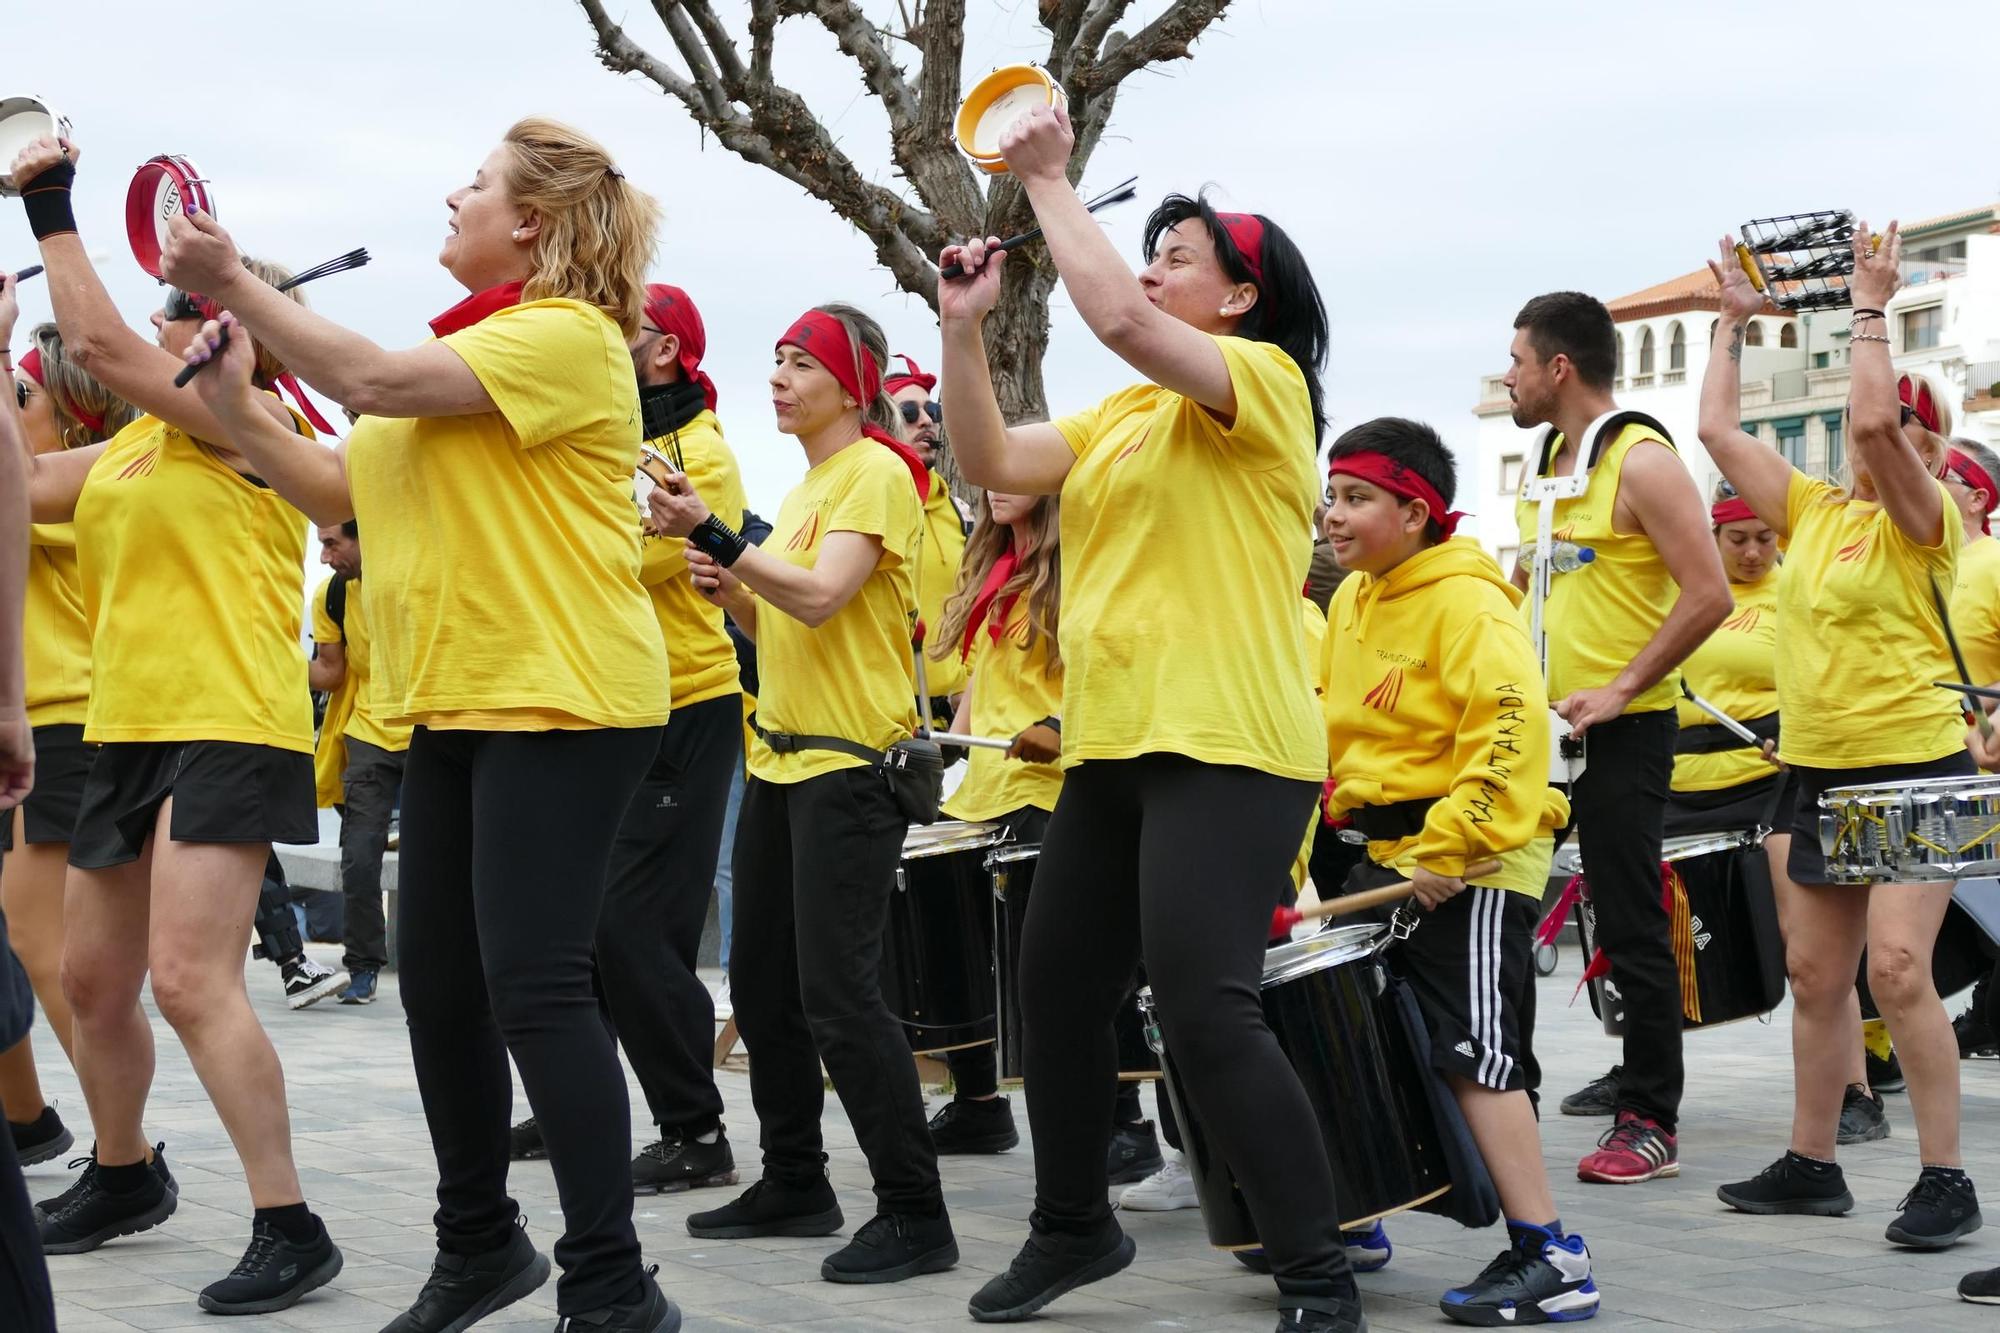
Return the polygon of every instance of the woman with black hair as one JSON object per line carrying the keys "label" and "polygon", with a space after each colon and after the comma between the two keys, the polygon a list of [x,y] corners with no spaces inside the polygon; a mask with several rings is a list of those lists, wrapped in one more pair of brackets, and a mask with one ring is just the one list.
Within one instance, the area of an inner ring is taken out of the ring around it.
{"label": "woman with black hair", "polygon": [[1106,1160],[1116,1059],[1113,1019],[1142,954],[1165,1033],[1198,1111],[1241,1181],[1283,1295],[1280,1332],[1364,1328],[1319,1128],[1305,1094],[1264,1021],[1258,994],[1268,926],[1328,764],[1314,704],[1299,597],[1310,557],[1327,319],[1301,254],[1279,226],[1258,214],[1218,213],[1204,200],[1170,195],[1147,221],[1144,272],[1134,278],[1065,179],[1074,136],[1064,112],[1043,108],[1023,117],[1003,135],[1002,154],[1031,201],[1069,296],[1092,331],[1144,379],[1061,421],[1006,425],[993,392],[979,325],[999,297],[1005,256],[989,237],[944,251],[968,276],[940,284],[945,395],[953,407],[955,452],[968,481],[1012,494],[1061,494],[1066,677],[1063,700],[1065,782],[1047,832],[1022,947],[1027,1102],[1036,1147],[1037,1193],[1031,1235],[1009,1270],[972,1297],[971,1315],[983,1323],[1022,1320],[1068,1290],[1124,1269],[1135,1252],[1107,1205]]}

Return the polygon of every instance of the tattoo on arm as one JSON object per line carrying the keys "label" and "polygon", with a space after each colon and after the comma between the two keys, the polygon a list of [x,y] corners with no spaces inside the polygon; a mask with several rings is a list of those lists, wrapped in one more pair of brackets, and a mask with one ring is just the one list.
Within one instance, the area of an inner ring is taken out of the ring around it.
{"label": "tattoo on arm", "polygon": [[1727,350],[1732,361],[1740,362],[1745,338],[1745,326],[1739,323],[1733,332],[1730,344]]}

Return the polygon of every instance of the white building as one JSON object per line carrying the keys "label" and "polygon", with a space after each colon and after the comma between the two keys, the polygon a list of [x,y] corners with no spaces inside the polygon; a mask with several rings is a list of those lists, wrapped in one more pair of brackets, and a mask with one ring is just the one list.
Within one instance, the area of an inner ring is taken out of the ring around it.
{"label": "white building", "polygon": [[[1987,205],[1904,227],[1905,284],[1886,309],[1896,368],[1926,374],[1945,387],[1957,420],[1955,433],[2000,445],[2000,205]],[[1788,314],[1772,308],[1753,320],[1743,356],[1743,424],[1810,473],[1833,475],[1843,459],[1849,311]],[[1618,330],[1619,366],[1613,390],[1621,407],[1648,412],[1667,427],[1705,496],[1719,476],[1697,439],[1698,395],[1720,299],[1713,280],[1706,268],[1607,302]],[[1518,541],[1512,501],[1538,432],[1513,426],[1502,372],[1482,377],[1472,455],[1458,459],[1466,487],[1457,504],[1475,515],[1466,526],[1507,565]]]}

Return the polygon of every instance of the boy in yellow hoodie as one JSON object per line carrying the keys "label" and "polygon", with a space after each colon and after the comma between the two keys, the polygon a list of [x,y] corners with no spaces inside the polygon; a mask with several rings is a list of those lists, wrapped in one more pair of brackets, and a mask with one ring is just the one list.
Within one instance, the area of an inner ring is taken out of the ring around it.
{"label": "boy in yellow hoodie", "polygon": [[[1456,488],[1452,457],[1434,430],[1417,422],[1384,417],[1347,431],[1332,447],[1325,533],[1341,566],[1351,573],[1331,599],[1320,679],[1334,785],[1329,812],[1350,815],[1369,852],[1347,881],[1350,892],[1405,878],[1414,884],[1421,922],[1389,959],[1411,986],[1430,1030],[1434,1062],[1450,1084],[1497,1187],[1509,1229],[1510,1247],[1468,1284],[1444,1294],[1440,1309],[1458,1322],[1496,1327],[1590,1318],[1600,1303],[1585,1242],[1561,1228],[1545,1168],[1532,1096],[1540,1077],[1531,1044],[1534,1008],[1532,934],[1566,800],[1548,785],[1550,737],[1543,677],[1517,609],[1522,597],[1474,540],[1451,536],[1459,516],[1448,509]],[[1491,858],[1501,867],[1466,884],[1466,868]]]}

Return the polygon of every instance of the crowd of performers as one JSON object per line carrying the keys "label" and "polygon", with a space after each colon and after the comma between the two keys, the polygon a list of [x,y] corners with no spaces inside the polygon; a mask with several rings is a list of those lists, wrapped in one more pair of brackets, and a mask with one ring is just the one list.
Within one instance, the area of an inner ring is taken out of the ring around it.
{"label": "crowd of performers", "polygon": [[[805,466],[760,546],[719,416],[701,316],[687,291],[646,281],[660,212],[591,138],[546,119],[519,122],[449,200],[442,264],[468,295],[400,351],[320,317],[204,214],[174,221],[152,336],[128,327],[94,272],[69,202],[83,182],[71,144],[39,141],[15,162],[57,317],[16,342],[14,280],[0,281],[0,330],[17,402],[0,410],[0,463],[30,500],[32,545],[0,563],[2,652],[0,746],[17,812],[8,816],[4,903],[27,979],[84,1090],[94,1147],[70,1187],[33,1208],[9,1168],[0,1210],[9,1327],[51,1327],[46,1280],[22,1254],[81,1252],[169,1222],[179,1189],[144,1120],[155,1059],[141,983],[182,1042],[239,1157],[255,1215],[243,1260],[199,1295],[214,1313],[273,1312],[337,1277],[343,1256],[300,1188],[280,1063],[247,998],[242,962],[271,844],[316,841],[313,719],[296,621],[307,519],[345,573],[342,607],[318,598],[314,685],[358,682],[326,724],[347,746],[329,772],[401,789],[399,969],[417,1081],[437,1162],[436,1265],[391,1333],[459,1330],[533,1292],[552,1272],[506,1187],[511,1149],[548,1157],[561,1201],[559,1329],[659,1333],[681,1318],[641,1259],[632,1193],[738,1184],[710,1059],[714,1008],[695,961],[748,718],[748,770],[735,832],[731,980],[762,1156],[747,1190],[685,1218],[695,1237],[829,1237],[847,1226],[821,1135],[825,1069],[868,1162],[874,1205],[822,1268],[828,1282],[890,1283],[957,1264],[938,1155],[1010,1150],[1020,1137],[989,1046],[953,1054],[954,1098],[928,1122],[907,1035],[881,993],[887,907],[913,804],[885,757],[927,722],[1012,742],[974,750],[946,812],[1042,847],[1019,963],[1035,1205],[1019,1256],[969,1298],[973,1320],[1014,1322],[1134,1261],[1109,1190],[1135,1210],[1189,1206],[1194,1195],[1118,1083],[1119,1035],[1141,967],[1187,1095],[1253,1216],[1284,1331],[1364,1329],[1357,1274],[1389,1260],[1383,1227],[1345,1228],[1320,1121],[1259,1004],[1267,944],[1310,854],[1322,897],[1407,879],[1422,910],[1390,955],[1498,1197],[1506,1248],[1440,1304],[1475,1326],[1587,1319],[1600,1302],[1588,1245],[1562,1223],[1538,1135],[1534,933],[1555,847],[1573,833],[1585,845],[1596,931],[1626,1010],[1621,1062],[1562,1106],[1613,1120],[1577,1179],[1628,1185],[1678,1174],[1684,1011],[1660,864],[1665,833],[1764,825],[1794,1004],[1793,1138],[1769,1169],[1718,1194],[1743,1212],[1844,1214],[1853,1207],[1834,1148],[1883,1133],[1889,1045],[1861,1024],[1864,991],[1906,1077],[1923,1167],[1885,1236],[1901,1247],[1943,1248],[1981,1225],[1959,1146],[1958,1049],[1930,970],[1950,886],[1833,887],[1817,835],[1817,797],[1842,784],[1967,774],[2000,758],[1931,682],[1953,674],[1933,587],[1946,586],[1983,681],[2000,676],[1994,455],[1960,441],[1933,386],[1893,372],[1881,311],[1898,284],[1899,241],[1857,238],[1847,476],[1811,479],[1737,428],[1744,323],[1763,306],[1725,249],[1700,432],[1729,489],[1706,506],[1664,429],[1613,404],[1615,332],[1604,306],[1575,292],[1536,297],[1516,318],[1508,386],[1518,425],[1545,428],[1534,477],[1587,477],[1553,520],[1595,563],[1550,581],[1543,664],[1527,584],[1456,532],[1454,461],[1430,427],[1386,417],[1341,432],[1319,477],[1327,316],[1303,255],[1275,220],[1175,194],[1152,212],[1135,275],[1070,189],[1067,117],[1044,108],[1008,129],[1003,146],[1078,315],[1137,381],[1061,418],[1009,425],[990,381],[981,323],[1000,297],[1008,254],[977,238],[942,253],[940,380],[894,358],[878,323],[851,304],[816,305],[775,337],[771,409]],[[69,1140],[35,1083],[26,996],[0,986],[4,1154]],[[336,448],[274,391],[289,373],[356,418]],[[983,490],[968,534],[936,463],[942,400],[963,479]],[[660,1138],[634,1162],[618,1044],[636,1071]],[[1551,784],[1551,702],[1589,757],[1567,791]],[[1763,742],[1734,744],[1682,703],[1682,675]],[[375,920],[346,960],[358,979],[385,964]],[[755,643],[759,678],[749,699],[724,619]],[[513,1064],[534,1116],[511,1128]],[[1972,1274],[1969,1299],[2000,1293],[2000,1274]],[[642,444],[657,483],[634,509]]]}

